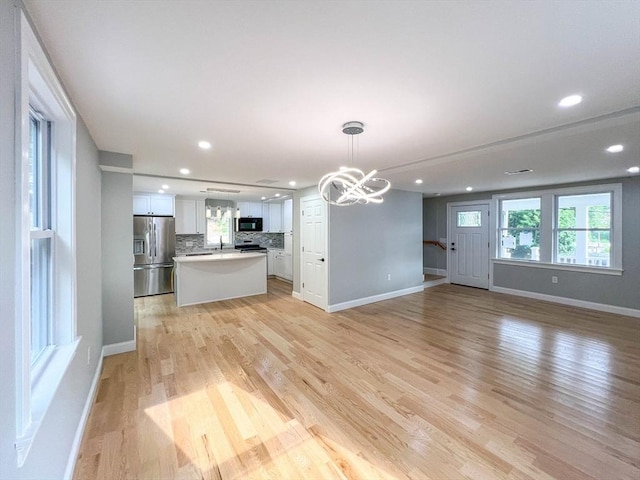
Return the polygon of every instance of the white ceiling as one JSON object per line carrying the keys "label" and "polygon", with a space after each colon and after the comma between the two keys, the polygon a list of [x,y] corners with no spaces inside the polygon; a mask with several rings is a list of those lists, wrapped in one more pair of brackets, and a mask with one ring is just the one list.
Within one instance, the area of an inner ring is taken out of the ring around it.
{"label": "white ceiling", "polygon": [[[314,185],[324,173],[347,163],[347,136],[341,133],[341,124],[355,119],[365,124],[356,165],[366,170],[376,168],[398,188],[432,194],[462,193],[469,184],[477,191],[623,176],[628,167],[640,164],[640,1],[375,1],[176,1],[24,0],[76,107],[100,149],[133,154],[135,173],[180,178],[179,168],[186,167],[196,179],[252,185],[265,178],[278,181],[270,186],[287,189],[289,180],[297,180],[297,188]],[[561,97],[580,92],[585,101],[569,110],[556,106]],[[504,171],[531,168],[533,173],[508,177]],[[624,152],[610,155],[603,149],[621,142]],[[210,140],[214,148],[205,152],[196,146],[198,140]],[[413,182],[417,177],[425,180],[420,187]]]}

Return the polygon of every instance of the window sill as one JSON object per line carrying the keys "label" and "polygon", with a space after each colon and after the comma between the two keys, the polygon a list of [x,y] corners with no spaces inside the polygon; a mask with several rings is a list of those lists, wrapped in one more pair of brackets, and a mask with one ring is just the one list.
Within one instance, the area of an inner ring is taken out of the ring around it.
{"label": "window sill", "polygon": [[619,268],[605,267],[599,267],[553,263],[539,262],[539,261],[504,259],[493,258],[491,260],[493,264],[499,264],[548,269],[564,271],[571,271],[585,273],[591,273],[608,275],[621,276],[623,273],[623,269]]}
{"label": "window sill", "polygon": [[20,469],[24,463],[41,424],[61,382],[76,352],[80,338],[66,345],[55,347],[41,369],[32,385],[31,402],[31,422],[24,435],[16,440],[15,445],[17,456],[17,465]]}

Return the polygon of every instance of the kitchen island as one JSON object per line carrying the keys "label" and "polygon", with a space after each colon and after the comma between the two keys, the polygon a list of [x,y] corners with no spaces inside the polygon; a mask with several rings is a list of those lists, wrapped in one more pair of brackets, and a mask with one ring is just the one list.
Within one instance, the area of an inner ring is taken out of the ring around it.
{"label": "kitchen island", "polygon": [[239,252],[231,253],[215,253],[209,255],[174,257],[174,290],[176,303],[179,307],[267,293],[267,265],[265,253]]}

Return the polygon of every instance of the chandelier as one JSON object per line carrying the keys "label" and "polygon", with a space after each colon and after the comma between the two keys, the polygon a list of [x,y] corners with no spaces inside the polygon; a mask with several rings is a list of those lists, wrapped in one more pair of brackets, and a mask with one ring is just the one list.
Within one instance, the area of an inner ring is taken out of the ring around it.
{"label": "chandelier", "polygon": [[[377,171],[373,170],[367,174],[355,167],[342,167],[337,171],[326,174],[319,180],[318,189],[323,199],[330,204],[340,206],[348,206],[357,204],[382,203],[383,199],[382,195],[388,191],[391,186],[388,180],[375,177]],[[352,121],[344,124],[342,132],[350,136],[350,161],[354,163],[354,137],[364,131],[362,122]]]}

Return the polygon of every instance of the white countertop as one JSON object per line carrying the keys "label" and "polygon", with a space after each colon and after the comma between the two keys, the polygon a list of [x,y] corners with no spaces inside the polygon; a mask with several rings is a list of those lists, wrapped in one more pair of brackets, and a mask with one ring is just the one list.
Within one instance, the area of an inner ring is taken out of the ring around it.
{"label": "white countertop", "polygon": [[243,253],[239,252],[221,253],[214,253],[206,255],[199,255],[187,256],[173,257],[173,260],[178,263],[188,263],[203,262],[220,261],[237,260],[258,257],[264,257],[266,252],[262,251],[263,252],[247,252]]}

